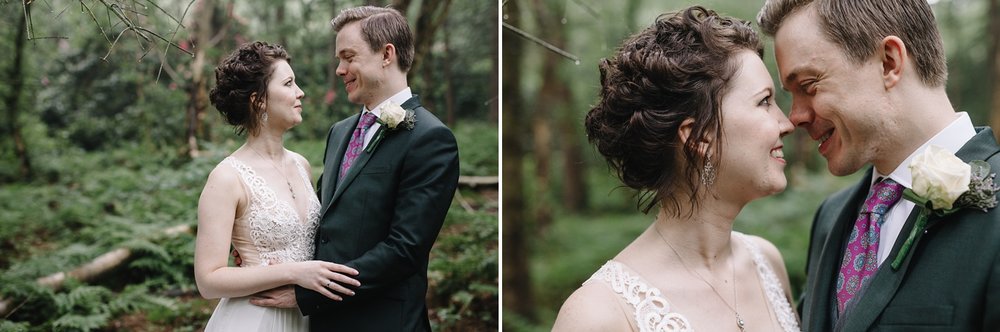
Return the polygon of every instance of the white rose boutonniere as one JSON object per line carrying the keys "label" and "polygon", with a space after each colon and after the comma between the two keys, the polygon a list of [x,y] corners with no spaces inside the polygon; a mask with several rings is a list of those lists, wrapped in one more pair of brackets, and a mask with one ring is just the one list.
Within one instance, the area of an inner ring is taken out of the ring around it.
{"label": "white rose boutonniere", "polygon": [[909,166],[913,180],[913,188],[904,189],[903,194],[904,198],[915,203],[920,212],[914,226],[892,264],[893,270],[897,269],[905,258],[917,235],[926,230],[929,215],[946,216],[964,208],[970,208],[985,211],[997,205],[996,194],[999,188],[994,183],[995,173],[990,173],[990,165],[983,161],[973,161],[967,164],[953,154],[940,147],[931,145],[921,154],[914,157]]}
{"label": "white rose boutonniere", "polygon": [[936,209],[951,209],[954,203],[961,195],[969,190],[969,186],[971,174],[971,166],[963,162],[957,157],[941,147],[931,145],[924,153],[914,157],[909,167],[911,171],[913,180],[913,186],[912,190],[917,196],[925,198],[931,202]]}
{"label": "white rose boutonniere", "polygon": [[366,151],[370,153],[374,150],[384,137],[387,129],[391,131],[396,130],[401,126],[409,131],[414,128],[416,120],[414,111],[403,109],[402,107],[391,102],[387,102],[380,107],[380,115],[376,121],[381,125],[371,143],[367,146]]}

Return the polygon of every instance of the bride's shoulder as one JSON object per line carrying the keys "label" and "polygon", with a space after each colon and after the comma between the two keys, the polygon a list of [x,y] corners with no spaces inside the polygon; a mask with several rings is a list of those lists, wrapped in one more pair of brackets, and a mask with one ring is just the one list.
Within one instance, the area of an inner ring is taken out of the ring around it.
{"label": "bride's shoulder", "polygon": [[288,151],[293,158],[304,166],[309,166],[310,164],[308,160],[303,156],[301,154],[294,151],[288,150]]}
{"label": "bride's shoulder", "polygon": [[754,246],[757,252],[761,253],[768,262],[773,266],[779,267],[783,268],[784,265],[782,256],[780,252],[774,244],[768,240],[756,235],[743,234],[744,237],[749,240],[749,243]]}
{"label": "bride's shoulder", "polygon": [[621,304],[620,297],[607,284],[600,282],[587,282],[571,294],[561,307],[553,327],[553,331],[608,331],[629,330],[629,323],[623,310],[619,308]]}

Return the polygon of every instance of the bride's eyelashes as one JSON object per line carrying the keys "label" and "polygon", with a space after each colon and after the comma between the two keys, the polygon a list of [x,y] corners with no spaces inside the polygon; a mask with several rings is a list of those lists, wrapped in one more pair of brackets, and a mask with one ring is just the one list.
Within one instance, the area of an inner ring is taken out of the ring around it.
{"label": "bride's eyelashes", "polygon": [[771,106],[773,102],[772,101],[773,93],[769,93],[757,103],[758,106],[769,107]]}

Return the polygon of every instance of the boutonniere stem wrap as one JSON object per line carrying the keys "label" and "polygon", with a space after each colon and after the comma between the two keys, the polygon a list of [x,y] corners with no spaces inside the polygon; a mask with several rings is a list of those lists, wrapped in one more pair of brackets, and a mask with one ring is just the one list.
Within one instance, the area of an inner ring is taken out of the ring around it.
{"label": "boutonniere stem wrap", "polygon": [[394,131],[402,127],[408,130],[412,130],[416,122],[414,110],[407,110],[391,102],[387,102],[379,107],[380,113],[376,121],[381,125],[372,140],[365,150],[366,152],[371,153],[383,139],[387,131]]}
{"label": "boutonniere stem wrap", "polygon": [[913,202],[920,211],[914,226],[891,265],[893,270],[897,270],[904,260],[919,233],[923,233],[931,216],[943,217],[967,208],[979,210],[985,212],[997,205],[996,194],[999,188],[994,183],[995,173],[990,173],[990,164],[977,160],[966,164],[953,154],[940,147],[932,145],[920,155],[915,156],[909,167],[913,178],[913,189],[908,188],[903,191],[903,198]]}

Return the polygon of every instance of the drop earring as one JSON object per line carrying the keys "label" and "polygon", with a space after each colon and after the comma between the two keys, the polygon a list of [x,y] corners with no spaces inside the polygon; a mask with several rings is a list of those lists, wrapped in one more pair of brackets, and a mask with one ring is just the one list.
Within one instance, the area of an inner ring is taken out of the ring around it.
{"label": "drop earring", "polygon": [[267,112],[263,112],[261,116],[261,118],[262,122],[267,123],[268,119],[268,114]]}
{"label": "drop earring", "polygon": [[714,166],[711,161],[711,157],[706,157],[706,162],[705,162],[703,170],[701,174],[701,182],[705,187],[710,186],[714,184],[715,179],[716,175],[716,171]]}

